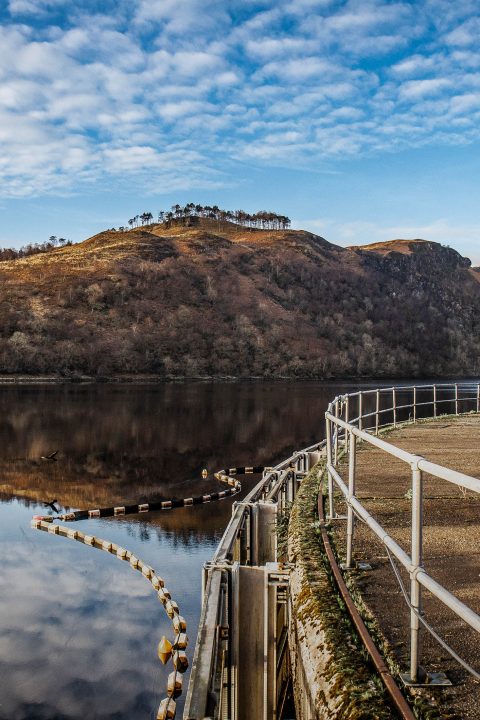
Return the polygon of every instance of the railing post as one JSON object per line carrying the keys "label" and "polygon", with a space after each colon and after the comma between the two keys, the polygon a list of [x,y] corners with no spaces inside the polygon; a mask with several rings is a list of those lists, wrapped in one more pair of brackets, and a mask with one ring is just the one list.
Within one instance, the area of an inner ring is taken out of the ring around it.
{"label": "railing post", "polygon": [[455,414],[458,415],[458,406],[459,408],[458,401],[458,384],[455,384]]}
{"label": "railing post", "polygon": [[437,416],[437,387],[435,384],[433,387],[433,417],[436,418]]}
{"label": "railing post", "polygon": [[[334,464],[336,467],[338,460],[338,446],[339,426],[335,424],[334,437]],[[335,402],[335,417],[338,418],[339,416],[339,402],[338,397]]]}
{"label": "railing post", "polygon": [[393,426],[396,427],[396,421],[397,417],[396,410],[396,389],[394,386],[392,389],[392,395],[393,415]]}
{"label": "railing post", "polygon": [[[349,397],[348,393],[345,397],[345,421],[348,425],[349,421]],[[345,451],[347,454],[349,447],[348,445],[349,441],[349,434],[347,430],[345,430]]]}
{"label": "railing post", "polygon": [[358,427],[361,431],[363,428],[363,394],[360,390],[358,402],[358,412],[359,416],[358,421]]}
{"label": "railing post", "polygon": [[479,413],[480,411],[480,384],[477,384],[477,399],[476,412]]}
{"label": "railing post", "polygon": [[355,494],[356,464],[356,437],[350,430],[349,435],[349,449],[350,447],[349,460],[348,487],[348,499],[349,503],[347,507],[347,541],[346,564],[346,568],[352,568],[353,537],[354,531],[354,517],[353,510],[350,504],[350,500]]}
{"label": "railing post", "polygon": [[422,473],[415,462],[412,466],[412,516],[411,555],[413,570],[411,574],[411,618],[410,622],[411,634],[410,661],[410,681],[414,683],[418,682],[419,659],[420,651],[419,647],[420,625],[419,616],[422,610],[421,601],[421,586],[417,579],[417,573],[423,562],[422,541],[423,515],[423,486]]}
{"label": "railing post", "polygon": [[417,388],[418,387],[414,386],[413,391],[413,419],[414,423],[416,422],[417,418]]}
{"label": "railing post", "polygon": [[328,487],[329,507],[329,511],[328,515],[329,519],[332,519],[334,515],[333,490],[333,477],[330,471],[330,467],[332,464],[332,440],[331,435],[332,423],[328,417],[326,420],[326,430],[327,452],[327,465]]}
{"label": "railing post", "polygon": [[304,452],[306,453],[303,453],[303,471],[306,473],[308,473],[310,469],[310,465],[309,461],[310,459],[308,453]]}
{"label": "railing post", "polygon": [[379,429],[379,423],[380,401],[380,392],[378,388],[376,391],[376,401],[375,422],[375,433],[378,437]]}

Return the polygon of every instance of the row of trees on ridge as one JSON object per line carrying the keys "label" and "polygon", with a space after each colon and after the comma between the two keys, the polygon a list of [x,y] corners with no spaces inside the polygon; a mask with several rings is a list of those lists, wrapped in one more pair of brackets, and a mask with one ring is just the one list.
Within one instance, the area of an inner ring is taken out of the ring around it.
{"label": "row of trees on ridge", "polygon": [[[285,229],[290,227],[291,221],[287,216],[263,210],[253,214],[240,210],[228,210],[222,209],[217,206],[205,206],[189,203],[184,206],[177,204],[172,206],[169,211],[160,210],[158,214],[158,222],[168,224],[175,220],[186,220],[193,217],[199,217],[222,221],[232,222],[244,226],[265,229]],[[153,220],[152,212],[145,212],[128,219],[128,225],[132,228],[151,224]]]}

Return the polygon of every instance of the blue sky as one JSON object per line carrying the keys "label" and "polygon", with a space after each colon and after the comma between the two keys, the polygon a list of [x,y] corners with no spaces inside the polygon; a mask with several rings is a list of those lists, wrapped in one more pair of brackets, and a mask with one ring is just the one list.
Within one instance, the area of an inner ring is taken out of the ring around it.
{"label": "blue sky", "polygon": [[272,209],[290,216],[295,223],[340,244],[358,244],[400,237],[421,237],[451,245],[480,265],[480,219],[478,209],[478,182],[480,166],[480,9],[477,1],[424,0],[416,3],[375,0],[149,0],[8,0],[0,3],[0,244],[6,247],[41,241],[54,234],[80,240],[106,227],[123,225],[132,215],[190,201],[246,210]]}

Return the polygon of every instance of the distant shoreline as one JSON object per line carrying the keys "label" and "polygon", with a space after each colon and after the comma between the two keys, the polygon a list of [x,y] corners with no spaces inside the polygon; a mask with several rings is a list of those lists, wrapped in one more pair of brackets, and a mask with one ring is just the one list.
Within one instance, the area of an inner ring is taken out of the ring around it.
{"label": "distant shoreline", "polygon": [[417,382],[421,384],[432,382],[438,383],[451,381],[464,382],[480,382],[480,376],[469,376],[461,377],[457,376],[421,377],[414,378],[410,376],[398,377],[381,377],[351,376],[328,378],[305,376],[221,376],[217,375],[207,376],[166,376],[141,374],[135,375],[97,376],[89,376],[85,375],[69,377],[54,375],[22,375],[0,376],[0,386],[29,385],[67,385],[108,384],[112,385],[126,384],[131,385],[154,384],[170,384],[188,382],[267,382],[285,382],[308,381],[337,384],[358,382],[367,383],[376,383],[380,386],[388,386],[393,382]]}

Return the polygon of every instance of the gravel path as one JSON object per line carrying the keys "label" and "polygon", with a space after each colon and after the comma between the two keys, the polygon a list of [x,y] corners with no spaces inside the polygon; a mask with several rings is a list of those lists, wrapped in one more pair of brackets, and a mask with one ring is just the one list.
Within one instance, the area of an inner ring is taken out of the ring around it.
{"label": "gravel path", "polygon": [[[480,495],[463,491],[455,485],[424,475],[424,564],[427,572],[480,615]],[[355,531],[354,558],[372,564],[372,571],[355,571],[354,576],[366,604],[377,618],[383,632],[389,641],[402,669],[408,670],[409,644],[409,611],[401,594],[384,548],[366,526],[357,521]],[[357,494],[371,514],[379,521],[406,551],[410,553],[410,467],[370,446],[360,446],[358,454]],[[385,439],[400,447],[434,462],[480,478],[480,416],[470,415],[456,418],[440,418],[435,421],[403,427],[388,434]],[[427,671],[445,671],[453,683],[453,687],[446,690],[425,691],[429,695],[434,693],[445,713],[453,707],[458,717],[467,720],[480,720],[480,685],[453,660],[425,631],[422,636],[421,662]],[[426,619],[457,652],[480,672],[480,645],[478,635],[424,590],[424,609]],[[345,524],[340,520],[336,525],[336,539],[339,556],[345,555]],[[344,513],[342,503],[337,502],[337,513]],[[405,585],[409,587],[408,576],[402,572]],[[346,467],[342,467],[341,476],[346,477]]]}

